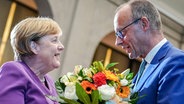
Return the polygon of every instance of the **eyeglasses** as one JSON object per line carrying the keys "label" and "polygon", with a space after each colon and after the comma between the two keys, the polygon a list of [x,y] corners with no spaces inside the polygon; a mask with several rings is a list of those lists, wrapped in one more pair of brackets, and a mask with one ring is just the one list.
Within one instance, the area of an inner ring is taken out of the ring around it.
{"label": "eyeglasses", "polygon": [[116,37],[118,37],[122,39],[124,38],[124,34],[123,36],[122,31],[128,27],[129,26],[139,21],[140,20],[142,19],[140,18],[139,18],[135,20],[134,21],[123,28],[119,31],[115,33]]}

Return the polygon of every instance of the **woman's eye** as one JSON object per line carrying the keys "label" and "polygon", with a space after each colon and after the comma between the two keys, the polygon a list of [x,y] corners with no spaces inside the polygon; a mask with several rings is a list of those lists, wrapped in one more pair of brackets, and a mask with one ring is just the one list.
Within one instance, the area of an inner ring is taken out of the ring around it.
{"label": "woman's eye", "polygon": [[56,37],[51,38],[51,42],[55,43],[59,43],[60,41],[60,37],[56,36]]}
{"label": "woman's eye", "polygon": [[55,38],[51,41],[53,42],[57,42],[58,40],[59,39]]}

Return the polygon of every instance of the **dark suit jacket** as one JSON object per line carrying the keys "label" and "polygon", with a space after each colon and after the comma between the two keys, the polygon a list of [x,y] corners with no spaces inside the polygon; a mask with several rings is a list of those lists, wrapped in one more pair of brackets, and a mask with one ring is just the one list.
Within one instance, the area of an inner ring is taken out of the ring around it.
{"label": "dark suit jacket", "polygon": [[[139,96],[144,95],[146,96],[142,98],[138,101],[138,103],[136,104],[184,104],[184,52],[180,50],[175,48],[168,42],[164,44],[155,56],[148,67],[145,71],[145,72],[139,81],[135,89],[137,89],[134,91],[140,91]],[[136,76],[133,81],[134,83],[136,80],[137,76]]]}
{"label": "dark suit jacket", "polygon": [[32,70],[29,69],[25,63],[16,61],[11,61],[13,62],[8,62],[3,65],[0,69],[0,103],[3,104],[59,104],[55,102],[46,97],[45,95],[50,95],[55,96],[57,95],[56,92],[53,81],[46,75],[45,78],[47,82],[49,89],[45,87],[34,73]]}

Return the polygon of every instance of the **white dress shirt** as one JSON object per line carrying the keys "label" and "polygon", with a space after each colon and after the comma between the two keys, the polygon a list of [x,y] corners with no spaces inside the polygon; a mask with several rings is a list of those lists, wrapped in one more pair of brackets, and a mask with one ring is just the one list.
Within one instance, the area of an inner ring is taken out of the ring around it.
{"label": "white dress shirt", "polygon": [[143,75],[145,71],[153,59],[156,54],[159,50],[167,41],[167,39],[165,38],[162,40],[155,46],[153,48],[147,55],[145,58],[145,59],[147,63],[145,67],[145,69],[143,73]]}

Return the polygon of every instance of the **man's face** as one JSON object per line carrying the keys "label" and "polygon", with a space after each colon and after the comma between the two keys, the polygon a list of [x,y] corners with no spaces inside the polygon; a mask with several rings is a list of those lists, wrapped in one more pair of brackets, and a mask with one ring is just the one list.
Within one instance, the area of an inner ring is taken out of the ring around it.
{"label": "man's face", "polygon": [[114,29],[117,34],[118,30],[120,34],[121,33],[122,36],[116,36],[116,43],[114,44],[121,46],[126,52],[127,53],[128,53],[130,59],[134,59],[140,56],[141,56],[142,53],[141,48],[142,41],[144,37],[141,37],[143,36],[139,34],[141,33],[140,31],[139,24],[137,22],[141,21],[139,19],[135,24],[134,20],[131,19],[130,12],[128,12],[128,8],[124,8],[124,9],[117,12],[114,19]]}

